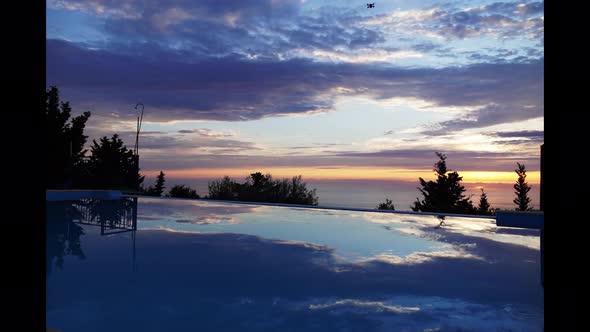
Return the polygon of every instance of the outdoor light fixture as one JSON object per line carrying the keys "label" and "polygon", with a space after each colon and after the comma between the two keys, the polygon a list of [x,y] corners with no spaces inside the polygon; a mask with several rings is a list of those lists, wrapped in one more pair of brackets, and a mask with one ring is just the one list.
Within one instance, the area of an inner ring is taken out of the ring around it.
{"label": "outdoor light fixture", "polygon": [[138,143],[139,135],[142,123],[143,116],[144,110],[144,105],[141,103],[137,103],[135,107],[136,111],[138,108],[138,106],[141,106],[141,112],[139,115],[138,113],[137,124],[136,138],[135,145],[134,150],[135,148],[135,153],[137,156],[139,155],[138,150]]}

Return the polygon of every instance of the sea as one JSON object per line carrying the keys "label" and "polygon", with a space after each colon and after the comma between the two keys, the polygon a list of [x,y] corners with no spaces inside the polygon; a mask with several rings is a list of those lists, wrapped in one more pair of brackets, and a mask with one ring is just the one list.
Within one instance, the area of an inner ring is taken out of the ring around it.
{"label": "sea", "polygon": [[[388,199],[392,201],[396,210],[411,210],[411,206],[416,199],[423,197],[418,189],[419,185],[418,181],[413,182],[394,180],[383,180],[349,179],[344,180],[322,179],[303,179],[308,189],[316,189],[316,194],[319,199],[319,205],[326,206],[373,209],[380,203]],[[466,190],[465,195],[470,198],[477,207],[481,193],[481,187],[485,190],[490,205],[494,208],[513,210],[516,206],[512,201],[515,197],[513,183],[467,183],[462,183]],[[167,178],[165,184],[168,189],[174,185],[179,184],[187,185],[196,190],[200,196],[206,196],[208,192],[208,183],[214,179],[191,178],[187,179],[177,178]],[[534,209],[539,209],[539,184],[531,183],[531,189],[529,193]],[[235,178],[239,183],[244,180]],[[149,181],[146,185],[152,185]]]}

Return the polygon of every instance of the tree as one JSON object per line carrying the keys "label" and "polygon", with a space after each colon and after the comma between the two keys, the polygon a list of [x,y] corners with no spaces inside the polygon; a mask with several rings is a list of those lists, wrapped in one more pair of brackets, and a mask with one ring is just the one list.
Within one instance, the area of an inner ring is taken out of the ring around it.
{"label": "tree", "polygon": [[132,150],[128,149],[116,133],[111,139],[105,136],[101,138],[99,143],[94,140],[91,149],[91,154],[89,162],[89,170],[91,175],[87,184],[89,187],[101,189],[109,189],[138,190],[144,179],[140,174],[137,165],[137,156],[134,155]]}
{"label": "tree", "polygon": [[256,172],[251,174],[246,179],[244,184],[237,186],[238,192],[238,199],[242,201],[263,202],[270,202],[277,201],[278,198],[274,190],[277,184],[272,178],[270,174],[263,175],[261,172]]}
{"label": "tree", "polygon": [[196,191],[188,186],[180,185],[176,185],[172,187],[166,197],[185,198],[200,198]]}
{"label": "tree", "polygon": [[163,192],[165,180],[165,174],[161,170],[160,173],[157,177],[156,182],[154,187],[150,186],[146,189],[142,188],[140,191],[145,195],[150,196],[154,196],[161,197]]}
{"label": "tree", "polygon": [[528,196],[528,192],[532,189],[531,188],[526,181],[526,169],[524,164],[522,165],[517,162],[517,168],[515,171],[519,177],[513,187],[515,190],[516,198],[512,201],[517,205],[516,210],[519,211],[529,211],[533,209],[532,205],[528,206],[530,202],[531,204],[531,200]]}
{"label": "tree", "polygon": [[487,199],[487,195],[485,192],[483,188],[481,188],[481,194],[479,204],[477,208],[477,213],[481,215],[493,215],[493,210],[490,205]]}
{"label": "tree", "polygon": [[165,173],[161,171],[159,172],[161,173],[157,176],[156,183],[154,188],[154,192],[156,196],[161,196],[164,190],[165,186],[164,187],[165,179]]}
{"label": "tree", "polygon": [[60,102],[58,87],[53,86],[45,92],[45,105],[46,145],[47,156],[46,165],[46,187],[49,189],[70,187],[78,185],[79,180],[83,175],[82,173],[84,165],[83,160],[85,153],[84,146],[88,137],[83,134],[85,125],[91,114],[90,112],[85,112],[81,115],[74,117],[68,124],[71,114],[71,108],[68,102]]}
{"label": "tree", "polygon": [[272,181],[272,177],[270,174],[264,175],[260,172],[256,172],[249,175],[251,176],[246,180],[252,179],[252,183],[251,185],[255,188],[261,190],[268,184]]}
{"label": "tree", "polygon": [[392,201],[386,198],[386,201],[384,202],[379,203],[379,204],[376,208],[376,209],[381,210],[390,210],[394,211],[395,209],[394,205]]}
{"label": "tree", "polygon": [[302,181],[302,175],[297,175],[299,176],[294,176],[291,180],[290,192],[287,198],[286,203],[294,204],[313,205],[318,205],[318,198],[316,194],[316,189],[308,190],[306,187],[306,183]]}
{"label": "tree", "polygon": [[243,184],[238,183],[226,176],[224,178],[210,182],[208,186],[209,192],[208,198],[212,199],[227,200],[235,200],[257,202],[287,203],[291,204],[318,205],[318,199],[316,195],[316,189],[308,190],[300,175],[296,176],[291,179],[274,180],[270,174],[263,175],[261,172],[256,172],[247,177]]}
{"label": "tree", "polygon": [[412,211],[458,213],[475,214],[476,210],[471,201],[463,195],[465,188],[459,183],[463,180],[456,171],[450,172],[446,165],[446,157],[443,153],[435,152],[440,161],[435,163],[434,170],[437,177],[436,181],[430,181],[426,182],[423,178],[418,178],[422,188],[418,188],[424,198],[420,200],[417,198],[412,207]]}
{"label": "tree", "polygon": [[214,180],[208,183],[208,198],[218,200],[237,200],[240,185],[227,176],[225,176],[219,180]]}

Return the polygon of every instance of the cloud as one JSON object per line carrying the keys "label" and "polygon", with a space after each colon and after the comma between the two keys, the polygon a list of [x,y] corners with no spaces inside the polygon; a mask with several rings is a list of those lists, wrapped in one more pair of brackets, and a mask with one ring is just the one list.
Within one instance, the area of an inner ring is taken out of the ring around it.
{"label": "cloud", "polygon": [[64,0],[50,0],[46,2],[48,8],[57,9],[62,9],[74,11],[81,11],[100,16],[106,16],[114,18],[127,19],[138,19],[140,16],[130,2],[126,3],[121,1],[118,6],[116,1],[110,1],[92,0],[86,1]]}
{"label": "cloud", "polygon": [[221,137],[230,137],[235,136],[235,134],[226,132],[216,131],[210,129],[204,128],[200,129],[186,130],[179,130],[178,133],[184,134],[188,134],[195,133],[203,137],[212,137],[216,138]]}
{"label": "cloud", "polygon": [[475,8],[471,8],[467,11],[475,13],[500,14],[504,15],[515,16],[529,17],[533,15],[543,15],[544,11],[544,2],[531,2],[527,3],[507,2],[497,2]]}
{"label": "cloud", "polygon": [[435,152],[443,152],[448,158],[447,164],[450,169],[460,171],[489,171],[491,170],[512,171],[516,162],[524,163],[531,166],[530,171],[537,171],[539,162],[538,146],[533,150],[525,152],[520,151],[516,152],[495,152],[463,151],[447,149],[432,150],[430,149],[407,149],[385,150],[373,152],[359,152],[337,153],[333,155],[340,156],[342,164],[352,165],[381,166],[395,165],[397,167],[405,168],[415,170],[431,170],[436,159]]}
{"label": "cloud", "polygon": [[468,119],[455,119],[440,124],[440,128],[433,128],[432,133],[447,131],[540,117],[543,113],[543,60],[520,63],[485,64],[444,68],[406,68],[378,65],[338,63],[322,63],[304,59],[292,59],[280,61],[266,60],[252,61],[240,56],[184,58],[182,54],[170,53],[169,57],[164,49],[151,49],[162,61],[152,61],[151,56],[137,57],[118,54],[114,51],[90,50],[81,45],[59,40],[47,40],[47,84],[59,86],[64,98],[102,114],[111,114],[114,108],[124,108],[141,100],[146,106],[146,116],[152,121],[195,120],[214,120],[237,121],[258,119],[273,116],[332,111],[335,98],[341,95],[363,94],[379,100],[395,98],[413,98],[427,101],[433,107],[465,107],[473,110]]}
{"label": "cloud", "polygon": [[[416,172],[417,170],[430,171],[433,167],[436,157],[433,150],[424,150],[414,151],[406,150],[369,152],[365,153],[357,152],[332,152],[319,155],[291,155],[287,154],[273,155],[262,155],[244,154],[247,148],[231,151],[215,150],[215,153],[209,152],[180,153],[176,154],[169,149],[164,149],[153,154],[142,154],[141,164],[143,170],[185,170],[189,169],[200,170],[211,170],[222,168],[243,169],[245,177],[250,171],[259,170],[264,173],[271,169],[284,168],[294,169],[293,174],[300,168],[302,173],[306,168],[321,169],[329,169],[354,171],[359,177],[363,177],[363,168],[376,168],[392,169],[391,175],[397,174],[395,169],[407,170],[404,172]],[[513,172],[516,162],[525,163],[528,171],[537,171],[539,166],[538,148],[527,152],[486,153],[473,151],[459,151],[439,150],[448,156],[448,167],[460,172],[467,171],[498,171]],[[261,152],[265,150],[255,150]]]}
{"label": "cloud", "polygon": [[54,84],[63,89],[62,95],[75,100],[91,101],[97,110],[141,100],[147,106],[145,114],[153,120],[204,119],[236,121],[261,118],[271,114],[303,113],[330,109],[330,103],[317,94],[330,88],[333,84],[326,75],[335,69],[327,67],[320,73],[314,73],[315,67],[309,60],[293,60],[281,62],[260,61],[250,62],[238,57],[194,59],[200,61],[192,63],[171,60],[156,62],[146,58],[126,56],[104,51],[92,51],[64,41],[47,40],[47,72],[48,84]]}
{"label": "cloud", "polygon": [[445,6],[421,9],[398,10],[365,19],[359,22],[366,25],[385,25],[385,28],[391,32],[413,35],[421,35],[440,40],[462,39],[486,36],[490,36],[504,39],[519,36],[534,40],[543,39],[544,21],[543,15],[544,7],[542,2],[525,4],[511,3],[495,3],[474,8],[457,8],[452,4]]}
{"label": "cloud", "polygon": [[514,122],[543,117],[543,107],[536,107],[532,109],[523,106],[526,105],[504,105],[492,104],[483,108],[472,111],[455,119],[441,122],[431,126],[420,133],[431,136],[445,135],[451,133],[463,130],[467,128],[482,128],[504,123]]}
{"label": "cloud", "polygon": [[[204,129],[190,130],[189,133],[197,133],[197,135],[187,135],[158,131],[151,131],[141,132],[139,144],[143,157],[149,158],[149,154],[156,153],[162,156],[162,159],[170,158],[175,160],[174,154],[191,155],[197,153],[202,153],[213,152],[217,154],[232,154],[245,152],[249,152],[261,149],[255,143],[236,139],[229,139],[223,138],[234,135]],[[136,131],[116,131],[122,140],[128,145],[135,140]],[[93,128],[86,133],[91,137],[89,143],[90,144],[92,139],[98,140],[98,135],[103,133],[101,129]],[[167,153],[171,153],[168,157]],[[186,132],[182,130],[179,132]]]}
{"label": "cloud", "polygon": [[492,136],[504,138],[529,138],[534,139],[539,138],[543,139],[544,137],[544,132],[542,131],[538,131],[529,130],[525,131],[513,131],[499,132],[495,132],[487,133],[487,135]]}
{"label": "cloud", "polygon": [[187,140],[182,140],[172,136],[149,137],[142,137],[140,147],[145,150],[158,150],[170,148],[174,148],[176,151],[184,149],[199,149],[203,150],[210,149],[218,149],[220,148],[227,152],[228,151],[238,152],[245,151],[259,150],[260,148],[253,143],[244,141],[223,139],[203,139],[199,138]]}
{"label": "cloud", "polygon": [[486,163],[502,161],[506,161],[513,164],[515,160],[531,160],[538,161],[538,156],[534,156],[524,155],[520,152],[491,152],[469,151],[450,151],[427,149],[398,149],[394,150],[383,150],[375,152],[356,152],[338,153],[337,156],[346,157],[354,157],[366,159],[385,158],[397,165],[397,161],[408,160],[412,161],[409,163],[402,163],[402,165],[408,166],[413,165],[417,168],[422,168],[426,165],[431,165],[433,160],[435,160],[435,152],[441,152],[447,155],[450,165],[453,160],[461,162],[462,167],[485,169],[477,167],[485,166]]}
{"label": "cloud", "polygon": [[[140,4],[129,1],[93,1],[89,3],[69,0],[49,3],[50,8],[63,8],[73,10],[84,10],[103,17],[105,31],[110,35],[112,40],[127,43],[129,39],[140,40],[150,40],[155,43],[178,49],[182,49],[194,54],[205,54],[222,56],[234,53],[247,54],[263,57],[287,52],[290,48],[300,48],[305,45],[315,48],[330,49],[338,46],[355,47],[364,47],[384,40],[379,30],[352,26],[346,27],[335,23],[340,19],[335,15],[314,17],[299,15],[300,0],[257,0],[191,1],[187,0],[163,1],[151,1]],[[133,12],[135,16],[125,15],[101,15],[105,12]]]}
{"label": "cloud", "polygon": [[[239,218],[236,218],[235,215],[255,213],[260,208],[258,206],[223,204],[217,204],[213,202],[193,201],[170,199],[164,200],[160,199],[149,200],[149,204],[142,205],[139,217],[143,219],[198,224],[227,223],[231,224],[240,222]],[[199,211],[198,215],[195,214],[195,210]]]}
{"label": "cloud", "polygon": [[393,305],[388,305],[378,301],[364,301],[352,299],[346,299],[342,300],[339,300],[332,303],[318,304],[309,304],[309,310],[330,310],[330,312],[347,313],[356,311],[360,309],[364,311],[377,312],[381,314],[386,313],[409,313],[419,311],[421,307],[408,307]]}
{"label": "cloud", "polygon": [[508,140],[496,141],[491,144],[493,144],[497,145],[514,146],[533,145],[534,147],[538,147],[544,140],[541,138],[536,138],[534,139],[518,139]]}
{"label": "cloud", "polygon": [[327,60],[338,62],[357,63],[363,63],[392,62],[398,59],[411,58],[419,58],[424,57],[422,53],[409,50],[381,49],[363,48],[352,52],[344,51],[329,51],[319,50],[299,49],[293,50],[294,54],[317,59],[318,61]]}
{"label": "cloud", "polygon": [[194,19],[202,19],[217,20],[230,24],[235,21],[262,17],[285,16],[296,12],[300,4],[299,0],[225,0],[221,1],[209,0],[194,1],[186,0],[154,0],[138,2],[131,0],[50,0],[47,4],[49,8],[85,11],[96,15],[105,16],[111,19],[129,20],[133,21],[139,18],[145,23],[151,22],[156,29],[159,23],[153,18],[172,18],[185,17],[187,12]]}
{"label": "cloud", "polygon": [[[139,3],[129,0],[116,1],[106,0],[81,1],[75,0],[57,0],[48,2],[48,8],[55,8],[92,13],[102,20],[102,28],[108,37],[108,42],[94,42],[94,47],[123,50],[129,55],[144,55],[145,51],[143,46],[166,48],[180,53],[221,57],[233,55],[247,56],[253,59],[287,59],[301,56],[316,60],[354,62],[389,62],[421,56],[426,52],[430,52],[438,58],[452,58],[457,56],[457,51],[440,42],[444,40],[488,36],[506,39],[526,38],[536,40],[543,40],[543,3],[495,3],[475,8],[458,8],[451,4],[428,8],[405,10],[398,10],[371,16],[359,15],[358,9],[323,5],[313,10],[302,10],[303,1],[293,0],[229,0],[225,1],[155,0]],[[392,43],[399,45],[404,38],[411,42],[400,48],[391,48]],[[472,60],[486,60],[483,55]]]}
{"label": "cloud", "polygon": [[219,224],[236,224],[240,222],[237,219],[233,217],[213,215],[203,215],[188,219],[177,219],[176,222],[181,223],[187,223],[200,225]]}

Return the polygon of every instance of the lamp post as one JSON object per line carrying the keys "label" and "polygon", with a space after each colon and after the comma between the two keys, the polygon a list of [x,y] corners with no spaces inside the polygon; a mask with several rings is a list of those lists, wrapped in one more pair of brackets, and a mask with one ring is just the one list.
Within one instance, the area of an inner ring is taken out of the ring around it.
{"label": "lamp post", "polygon": [[141,106],[141,112],[142,113],[138,114],[137,123],[137,127],[135,145],[134,149],[135,151],[135,155],[139,156],[138,149],[138,143],[139,135],[141,128],[144,110],[144,105],[141,103],[137,103],[135,107],[136,111],[138,108],[138,106]]}
{"label": "lamp post", "polygon": [[[135,144],[134,149],[134,174],[140,175],[139,174],[139,136],[141,128],[143,117],[144,109],[144,105],[141,103],[137,103],[134,110],[138,110],[138,106],[141,106],[141,113],[138,113],[137,122],[137,127]],[[136,190],[139,190],[139,181],[136,185]]]}

